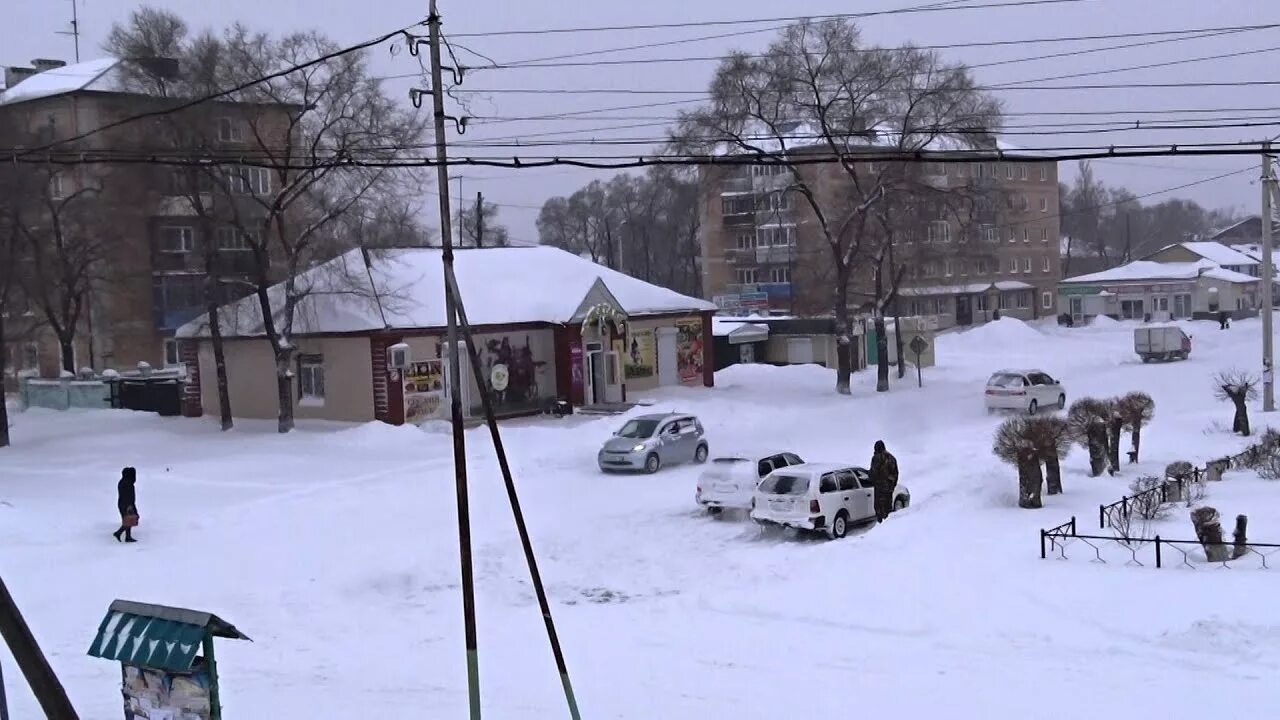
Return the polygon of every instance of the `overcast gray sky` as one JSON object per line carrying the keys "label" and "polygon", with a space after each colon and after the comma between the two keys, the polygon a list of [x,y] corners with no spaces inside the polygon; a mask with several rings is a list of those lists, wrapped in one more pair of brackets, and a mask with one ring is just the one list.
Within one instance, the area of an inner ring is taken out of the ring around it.
{"label": "overcast gray sky", "polygon": [[[1199,28],[1280,22],[1280,3],[1268,0],[1087,0],[1059,5],[911,14],[865,19],[860,23],[868,40],[882,44],[942,44]],[[649,0],[643,3],[612,0],[440,0],[446,33],[457,35],[511,29],[705,21],[856,12],[923,5],[925,0],[796,0],[787,4],[760,0]],[[1252,55],[1061,81],[1057,84],[1169,83],[1274,79],[1280,51],[1280,29],[1270,29],[1071,57],[1008,64],[975,70],[983,85],[1258,50]],[[154,0],[151,4],[180,13],[195,30],[239,21],[274,33],[315,27],[345,46],[425,17],[427,0]],[[1280,108],[1280,87],[1244,87],[1000,92],[1011,113],[1114,111],[1116,120],[1143,119],[1128,111],[1150,109]],[[716,63],[683,63],[489,71],[470,74],[463,89],[576,88],[703,90]],[[533,241],[537,208],[551,195],[567,194],[594,177],[608,178],[612,173],[557,169],[537,170],[461,169],[464,197],[473,198],[477,189],[502,206],[501,217],[517,240]],[[763,25],[593,33],[457,38],[458,42],[502,62],[771,28]],[[5,0],[4,25],[0,26],[0,65],[24,64],[36,56],[72,60],[72,39],[55,34],[69,26],[72,0]],[[1199,159],[1120,160],[1096,163],[1100,178],[1142,194],[1250,166],[1243,156]],[[468,111],[475,116],[517,117],[687,99],[689,95],[584,95],[495,93],[473,97]],[[1271,128],[1121,132],[1079,135],[1010,135],[1008,141],[1027,147],[1145,142],[1213,142],[1258,140],[1280,134],[1280,124]],[[472,127],[462,141],[660,121],[682,106],[617,111],[575,120],[510,122]],[[82,60],[102,56],[101,44],[112,23],[124,20],[139,3],[128,0],[79,0]],[[715,56],[732,49],[763,49],[774,33],[766,32],[595,56],[600,59]],[[1256,213],[1259,192],[1254,174],[1246,173],[1156,198],[1185,196],[1212,206],[1234,206]],[[1139,39],[946,50],[947,57],[974,65],[1078,49],[1134,43]],[[417,60],[382,48],[373,55],[376,72],[390,75],[416,71]],[[1057,125],[1110,117],[1013,116],[1009,125]],[[658,137],[660,126],[592,133],[599,137]],[[557,150],[561,154],[617,154],[618,148],[572,148]],[[404,96],[413,80],[387,80],[389,91]],[[1220,112],[1208,116],[1267,116],[1280,123],[1280,113]],[[457,148],[453,154],[491,154],[495,151]]]}

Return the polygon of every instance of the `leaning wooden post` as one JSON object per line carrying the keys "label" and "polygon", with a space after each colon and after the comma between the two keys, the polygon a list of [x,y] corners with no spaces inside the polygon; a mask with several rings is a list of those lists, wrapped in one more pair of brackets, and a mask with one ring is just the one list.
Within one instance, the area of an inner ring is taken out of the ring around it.
{"label": "leaning wooden post", "polygon": [[0,635],[8,646],[47,718],[51,720],[79,720],[77,715],[63,687],[44,656],[2,579],[0,579]]}
{"label": "leaning wooden post", "polygon": [[214,649],[213,636],[207,633],[202,642],[204,658],[208,670],[210,681],[209,695],[210,703],[210,720],[221,720],[220,694]]}

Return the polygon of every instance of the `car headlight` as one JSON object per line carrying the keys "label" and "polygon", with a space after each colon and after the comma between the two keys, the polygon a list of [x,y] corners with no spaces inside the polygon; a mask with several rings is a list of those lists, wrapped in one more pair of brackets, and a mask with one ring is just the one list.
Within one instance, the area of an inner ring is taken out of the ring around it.
{"label": "car headlight", "polygon": [[639,452],[643,451],[647,446],[643,443],[639,443],[632,448],[632,452]]}

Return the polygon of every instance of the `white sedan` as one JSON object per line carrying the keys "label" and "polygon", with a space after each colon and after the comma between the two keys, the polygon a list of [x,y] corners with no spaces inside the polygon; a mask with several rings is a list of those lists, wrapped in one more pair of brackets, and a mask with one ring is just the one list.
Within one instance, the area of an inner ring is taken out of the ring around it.
{"label": "white sedan", "polygon": [[794,453],[783,452],[770,454],[739,455],[714,458],[698,480],[695,497],[698,504],[714,515],[725,509],[750,510],[754,493],[761,480],[775,470],[800,464],[804,461]]}
{"label": "white sedan", "polygon": [[1055,408],[1060,410],[1066,408],[1066,395],[1062,383],[1041,370],[1002,370],[993,374],[987,384],[985,392],[985,403],[988,413],[993,413],[998,410],[1024,411],[1032,415],[1043,409]]}

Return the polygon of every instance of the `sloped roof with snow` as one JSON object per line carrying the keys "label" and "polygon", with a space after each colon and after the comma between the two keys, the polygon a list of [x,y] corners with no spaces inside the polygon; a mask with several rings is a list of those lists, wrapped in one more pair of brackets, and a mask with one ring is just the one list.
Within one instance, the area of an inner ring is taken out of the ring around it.
{"label": "sloped roof with snow", "polygon": [[[560,324],[570,322],[599,281],[629,316],[715,311],[716,305],[642,281],[550,246],[465,249],[455,251],[455,270],[468,321],[476,326],[540,322]],[[298,276],[294,282],[305,294],[298,307],[293,330],[295,335],[362,332],[393,328],[443,328],[446,322],[442,251],[436,247],[370,251],[367,266],[361,249],[351,251]],[[228,336],[254,337],[264,335],[258,299],[253,295],[221,308],[220,319]],[[207,317],[202,316],[178,329],[178,338],[207,336]],[[285,288],[282,282],[269,290],[273,315],[282,316]]]}
{"label": "sloped roof with snow", "polygon": [[1131,282],[1150,280],[1193,280],[1201,276],[1222,281],[1242,284],[1258,282],[1258,278],[1225,269],[1208,260],[1203,260],[1192,263],[1163,263],[1145,260],[1139,260],[1109,270],[1063,279],[1062,284],[1088,283]]}
{"label": "sloped roof with snow", "polygon": [[98,59],[47,70],[28,77],[13,87],[0,92],[0,105],[7,105],[82,91],[113,91],[119,89],[113,72],[120,62],[116,57],[106,57]]}
{"label": "sloped roof with snow", "polygon": [[1240,250],[1215,241],[1195,241],[1178,243],[1161,248],[1160,252],[1171,247],[1182,247],[1196,254],[1205,259],[1222,266],[1241,266],[1256,265],[1260,263],[1258,259]]}

